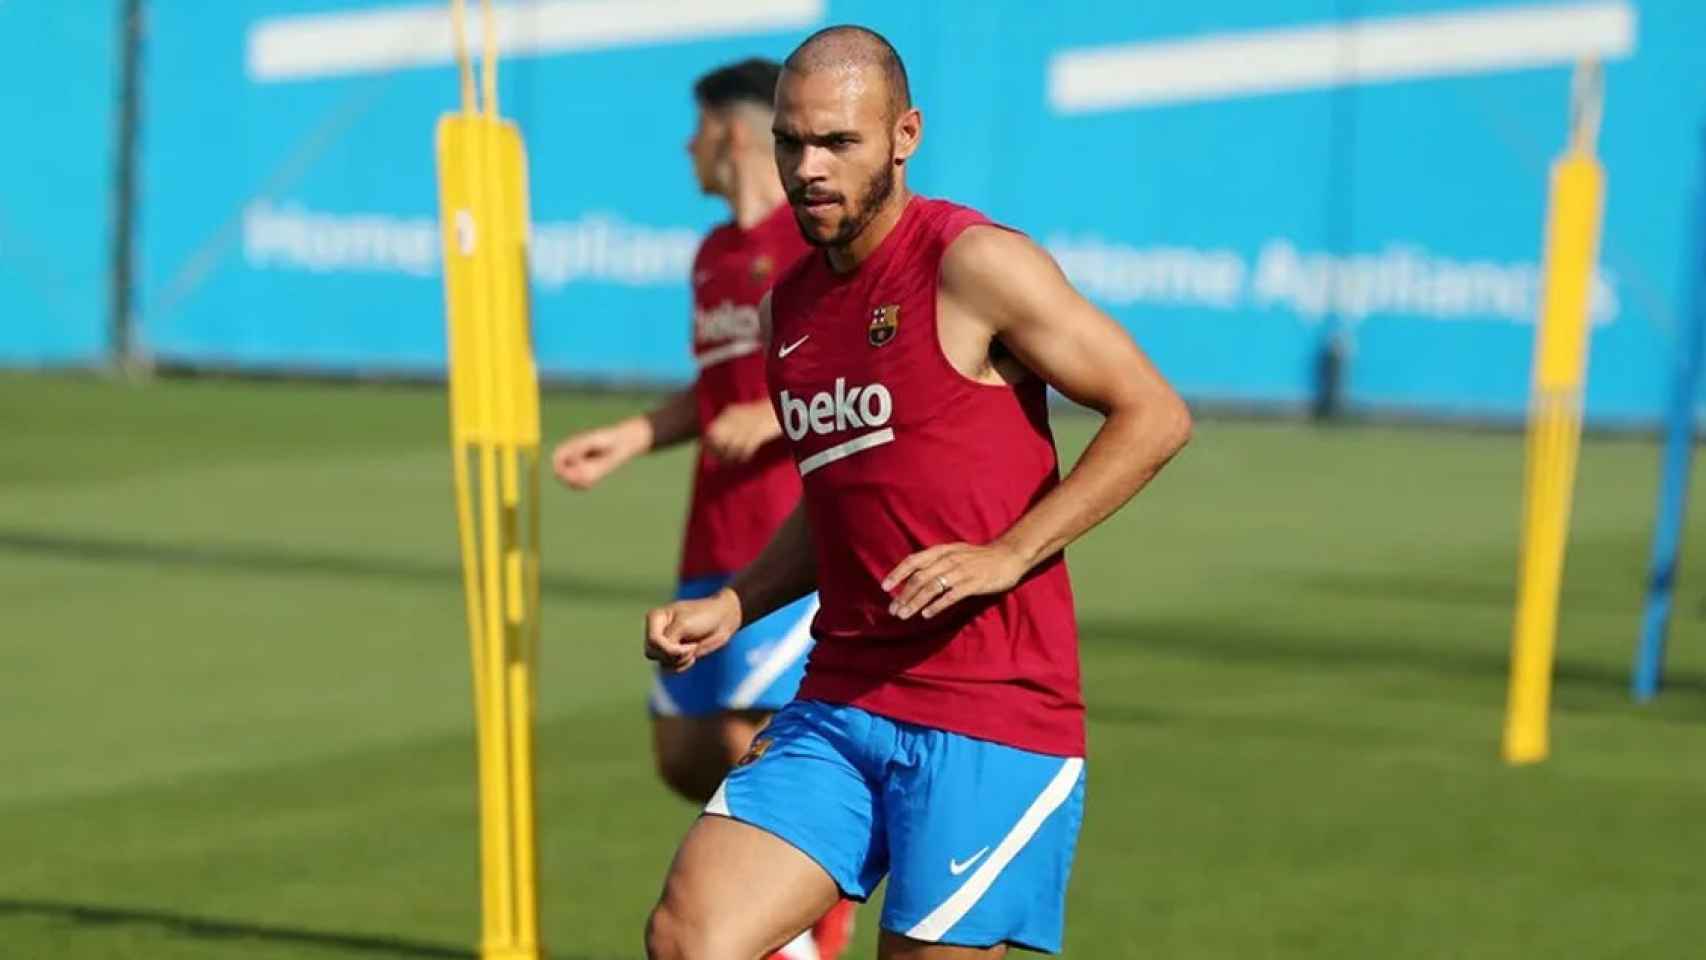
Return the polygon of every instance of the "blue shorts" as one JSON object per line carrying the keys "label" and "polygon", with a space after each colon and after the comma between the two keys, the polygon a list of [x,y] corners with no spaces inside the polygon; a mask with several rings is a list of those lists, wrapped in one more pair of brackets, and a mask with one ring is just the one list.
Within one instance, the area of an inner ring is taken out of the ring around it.
{"label": "blue shorts", "polygon": [[[810,627],[819,603],[813,593],[738,631],[725,647],[698,661],[682,674],[659,668],[649,700],[650,711],[657,716],[705,716],[731,710],[775,711],[793,699],[803,675],[806,656],[812,645]],[[698,599],[717,593],[731,578],[718,576],[692,579],[679,585],[676,599]]]}
{"label": "blue shorts", "polygon": [[1006,943],[1033,950],[1056,953],[1061,945],[1067,883],[1083,813],[1084,760],[1033,753],[932,728],[893,721],[854,707],[798,700],[777,713],[704,810],[756,826],[792,844],[821,865],[848,897],[864,901],[887,873],[889,877],[881,927],[914,940],[977,948]]}

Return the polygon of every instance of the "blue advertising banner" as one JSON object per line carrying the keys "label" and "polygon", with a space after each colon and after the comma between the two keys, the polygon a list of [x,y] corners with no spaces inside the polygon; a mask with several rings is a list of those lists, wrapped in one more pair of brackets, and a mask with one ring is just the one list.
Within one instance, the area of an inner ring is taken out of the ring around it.
{"label": "blue advertising banner", "polygon": [[[781,57],[811,29],[841,21],[882,30],[904,54],[926,122],[925,145],[911,172],[914,189],[978,206],[1048,246],[1080,289],[1128,326],[1189,397],[1292,408],[1310,401],[1319,353],[1331,338],[1347,344],[1346,400],[1357,409],[1490,417],[1518,416],[1526,403],[1548,166],[1565,142],[1571,69],[1582,58],[1605,64],[1605,119],[1599,145],[1610,183],[1587,405],[1598,421],[1655,420],[1661,410],[1682,284],[1683,205],[1706,112],[1706,85],[1692,65],[1706,9],[1685,0],[1368,0],[1351,6],[1329,0],[1239,0],[1207,5],[850,0],[538,0],[500,5],[501,107],[520,122],[530,150],[537,353],[548,376],[671,382],[689,377],[687,268],[700,235],[725,215],[720,204],[697,194],[683,146],[693,124],[690,84],[702,71],[751,54]],[[158,4],[151,12],[143,185],[142,344],[159,358],[239,367],[428,373],[442,369],[444,346],[431,140],[435,117],[456,105],[445,4],[362,0],[241,0],[215,5]]]}
{"label": "blue advertising banner", "polygon": [[118,0],[85,0],[71,16],[57,4],[0,2],[0,115],[6,118],[8,136],[0,161],[0,257],[0,365],[90,364],[104,360],[108,350],[109,270],[112,253],[111,226],[120,29]]}

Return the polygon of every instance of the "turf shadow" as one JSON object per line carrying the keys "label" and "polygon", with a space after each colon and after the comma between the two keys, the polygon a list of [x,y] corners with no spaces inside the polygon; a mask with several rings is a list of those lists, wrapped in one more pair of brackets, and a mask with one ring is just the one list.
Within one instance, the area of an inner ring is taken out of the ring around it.
{"label": "turf shadow", "polygon": [[1380,573],[1305,573],[1284,578],[1302,589],[1335,597],[1364,598],[1374,596],[1397,598],[1410,602],[1477,607],[1484,606],[1509,607],[1513,588],[1508,579],[1478,578],[1418,575],[1412,572]]}
{"label": "turf shadow", "polygon": [[154,909],[127,908],[47,900],[0,899],[0,920],[12,916],[33,916],[57,919],[85,930],[121,926],[143,926],[194,939],[227,941],[250,940],[299,945],[325,951],[383,957],[478,959],[478,952],[471,948],[387,936],[312,930],[251,922],[225,920]]}
{"label": "turf shadow", "polygon": [[[168,567],[219,573],[233,572],[288,577],[342,577],[413,584],[459,584],[461,568],[452,562],[372,557],[324,551],[287,550],[254,543],[202,543],[141,540],[0,528],[0,552],[53,557],[100,564]],[[598,580],[555,573],[543,573],[540,590],[550,596],[610,599],[650,605],[667,598],[667,588],[652,584],[612,579]]]}
{"label": "turf shadow", "polygon": [[[1079,624],[1084,645],[1103,653],[1156,654],[1194,661],[1264,667],[1319,676],[1325,671],[1376,672],[1404,671],[1451,679],[1503,680],[1509,669],[1508,637],[1492,637],[1484,647],[1473,648],[1432,641],[1408,624],[1398,629],[1370,625],[1364,637],[1280,631],[1265,623],[1232,624],[1211,618],[1154,620],[1085,617]],[[1627,695],[1629,678],[1627,665],[1577,659],[1561,651],[1554,673],[1556,688],[1621,699]],[[1665,690],[1706,695],[1706,674],[1673,669],[1665,679]]]}
{"label": "turf shadow", "polygon": [[[448,960],[478,960],[479,952],[472,948],[391,936],[304,929],[245,921],[233,921],[155,909],[127,908],[49,900],[0,899],[0,921],[13,916],[50,917],[89,930],[119,926],[146,926],[174,935],[209,941],[256,941],[299,946],[324,953],[399,958],[444,958]],[[615,960],[619,958],[552,953],[557,960]]]}
{"label": "turf shadow", "polygon": [[[1457,607],[1508,609],[1513,602],[1516,587],[1509,576],[1483,576],[1428,574],[1396,572],[1317,573],[1282,575],[1283,580],[1303,590],[1333,598],[1365,599],[1372,597],[1396,599],[1402,602]],[[1576,612],[1616,613],[1628,610],[1628,595],[1639,591],[1639,586],[1621,591],[1592,590],[1573,584],[1562,597],[1561,609]]]}

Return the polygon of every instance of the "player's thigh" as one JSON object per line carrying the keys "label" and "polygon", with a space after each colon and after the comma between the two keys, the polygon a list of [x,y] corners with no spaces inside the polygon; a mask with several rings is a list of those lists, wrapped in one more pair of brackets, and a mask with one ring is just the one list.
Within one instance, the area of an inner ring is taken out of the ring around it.
{"label": "player's thigh", "polygon": [[809,701],[791,703],[773,716],[706,805],[706,813],[737,820],[767,832],[795,847],[822,867],[846,897],[862,901],[870,895],[887,869],[887,844],[877,782],[867,774],[872,762],[867,714]]}
{"label": "player's thigh", "polygon": [[689,831],[672,864],[652,924],[650,939],[661,956],[757,957],[777,948],[805,929],[839,900],[839,889],[826,871],[796,847],[760,828],[721,816],[702,816]]}
{"label": "player's thigh", "polygon": [[786,942],[809,927],[843,895],[864,900],[880,880],[887,862],[876,787],[865,773],[865,732],[859,716],[819,703],[793,703],[779,712],[717,789],[679,852],[651,927],[654,955],[752,956]]}
{"label": "player's thigh", "polygon": [[959,947],[913,940],[885,930],[880,934],[878,956],[879,960],[1000,960],[1006,956],[1007,948],[1004,944],[986,948]]}
{"label": "player's thigh", "polygon": [[1006,943],[1044,952],[1058,952],[1063,935],[1066,891],[1083,812],[1084,760],[1038,754],[950,733],[912,727],[903,736],[918,763],[898,773],[885,787],[891,873],[883,914],[883,928],[911,940],[983,950]]}

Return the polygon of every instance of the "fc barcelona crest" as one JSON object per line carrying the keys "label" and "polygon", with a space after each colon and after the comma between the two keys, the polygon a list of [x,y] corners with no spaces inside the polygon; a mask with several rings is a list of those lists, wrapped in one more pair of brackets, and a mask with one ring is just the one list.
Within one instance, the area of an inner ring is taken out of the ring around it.
{"label": "fc barcelona crest", "polygon": [[897,334],[900,315],[900,304],[888,304],[873,309],[870,324],[868,328],[868,340],[872,347],[881,347],[890,342]]}
{"label": "fc barcelona crest", "polygon": [[749,276],[752,282],[762,284],[768,281],[774,270],[774,261],[768,254],[761,254],[753,260],[749,268]]}
{"label": "fc barcelona crest", "polygon": [[764,756],[772,744],[772,740],[765,738],[756,738],[751,744],[748,751],[734,765],[738,767],[753,763]]}

